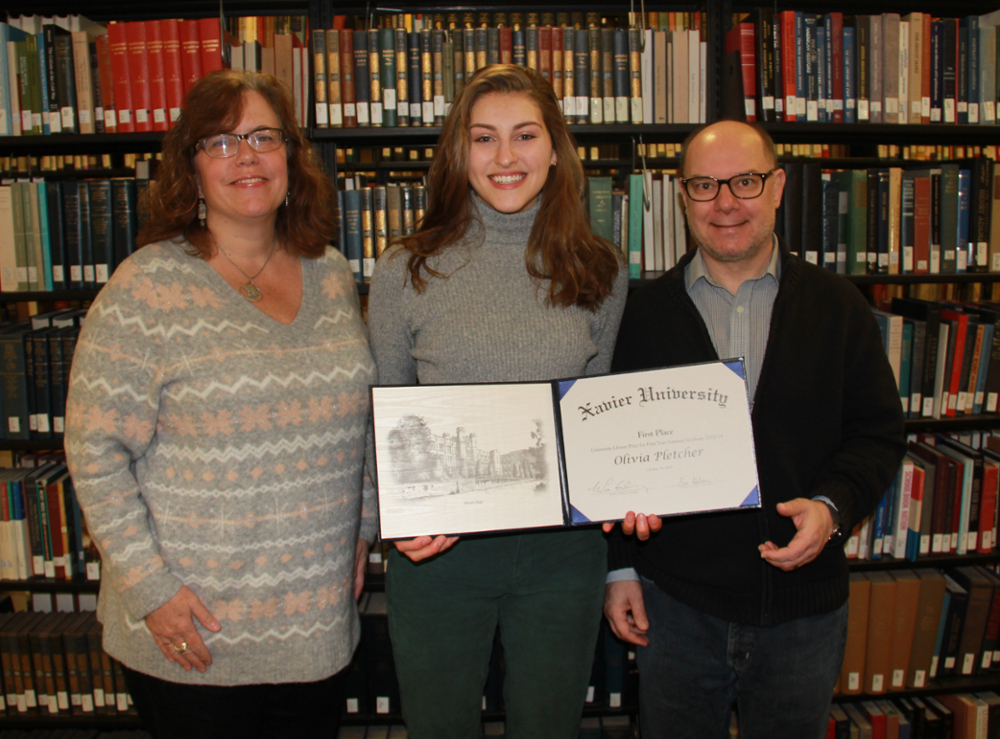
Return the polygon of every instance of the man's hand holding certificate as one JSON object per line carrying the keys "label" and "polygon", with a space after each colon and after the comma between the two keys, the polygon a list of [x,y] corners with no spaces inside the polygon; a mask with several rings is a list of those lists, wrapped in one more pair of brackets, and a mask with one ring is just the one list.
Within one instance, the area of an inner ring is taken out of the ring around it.
{"label": "man's hand holding certificate", "polygon": [[383,539],[408,538],[425,534],[454,534],[569,525],[621,520],[630,511],[669,515],[759,506],[752,433],[741,361],[702,364],[548,383],[372,388],[381,529]]}

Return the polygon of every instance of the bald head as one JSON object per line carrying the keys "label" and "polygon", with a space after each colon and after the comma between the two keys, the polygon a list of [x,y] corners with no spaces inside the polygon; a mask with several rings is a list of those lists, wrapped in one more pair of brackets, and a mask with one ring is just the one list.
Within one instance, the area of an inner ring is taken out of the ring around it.
{"label": "bald head", "polygon": [[774,143],[769,134],[761,127],[741,122],[727,120],[713,123],[695,131],[683,143],[680,158],[679,171],[682,177],[688,177],[698,173],[688,171],[687,165],[692,155],[698,151],[718,149],[735,151],[741,149],[750,153],[763,155],[768,170],[777,168],[777,155]]}

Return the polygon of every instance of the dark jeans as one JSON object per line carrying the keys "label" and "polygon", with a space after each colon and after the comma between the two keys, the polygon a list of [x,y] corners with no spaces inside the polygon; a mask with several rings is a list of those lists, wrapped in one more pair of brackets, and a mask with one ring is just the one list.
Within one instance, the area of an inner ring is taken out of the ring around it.
{"label": "dark jeans", "polygon": [[123,667],[127,687],[146,730],[156,739],[298,739],[305,737],[321,739],[335,739],[339,729],[344,684],[344,671],[321,681],[301,683],[260,684],[233,686],[194,685],[169,682]]}
{"label": "dark jeans", "polygon": [[389,628],[400,686],[402,710],[410,739],[478,739],[481,735],[481,705],[495,631],[499,622],[506,669],[503,692],[506,705],[506,739],[577,739],[601,616],[606,568],[606,545],[600,530],[590,529],[463,539],[436,559],[415,565],[393,549],[387,571]]}
{"label": "dark jeans", "polygon": [[724,621],[680,604],[649,580],[642,579],[643,594],[649,622],[649,646],[638,650],[637,658],[640,675],[640,718],[643,739],[728,739],[731,710],[735,699],[738,707],[740,739],[822,739],[826,734],[832,693],[841,668],[846,637],[847,605],[827,614],[798,619],[769,628],[755,627]]}

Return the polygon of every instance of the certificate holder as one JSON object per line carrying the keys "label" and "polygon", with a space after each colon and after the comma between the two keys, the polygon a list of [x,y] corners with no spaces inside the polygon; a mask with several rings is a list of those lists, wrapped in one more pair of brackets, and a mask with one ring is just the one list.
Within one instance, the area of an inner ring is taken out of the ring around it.
{"label": "certificate holder", "polygon": [[752,434],[742,359],[552,382],[372,387],[381,538],[388,540],[438,534],[462,534],[575,525],[620,520],[630,511],[671,515],[760,506]]}

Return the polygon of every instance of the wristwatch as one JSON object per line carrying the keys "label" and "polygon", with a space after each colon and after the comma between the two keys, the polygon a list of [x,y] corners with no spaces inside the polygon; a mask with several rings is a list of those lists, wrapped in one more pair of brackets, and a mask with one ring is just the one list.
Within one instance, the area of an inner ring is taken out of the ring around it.
{"label": "wristwatch", "polygon": [[833,528],[828,538],[826,546],[829,546],[835,543],[840,543],[843,538],[843,533],[841,524],[840,513],[833,505],[826,501],[820,501],[826,505],[832,518]]}

